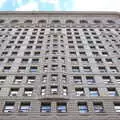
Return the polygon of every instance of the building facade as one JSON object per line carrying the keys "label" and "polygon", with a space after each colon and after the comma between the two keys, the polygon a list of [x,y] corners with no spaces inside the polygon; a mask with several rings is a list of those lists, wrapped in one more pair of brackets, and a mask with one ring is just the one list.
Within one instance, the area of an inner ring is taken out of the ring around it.
{"label": "building facade", "polygon": [[49,120],[98,120],[120,120],[120,49],[120,14],[113,12],[49,12],[0,12],[0,120]]}

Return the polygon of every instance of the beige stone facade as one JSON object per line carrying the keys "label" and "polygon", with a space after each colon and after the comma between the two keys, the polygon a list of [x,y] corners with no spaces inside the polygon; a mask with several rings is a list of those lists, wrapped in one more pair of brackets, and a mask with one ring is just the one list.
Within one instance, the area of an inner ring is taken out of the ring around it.
{"label": "beige stone facade", "polygon": [[116,12],[0,12],[0,120],[49,120],[114,120],[120,120],[120,49],[120,14]]}

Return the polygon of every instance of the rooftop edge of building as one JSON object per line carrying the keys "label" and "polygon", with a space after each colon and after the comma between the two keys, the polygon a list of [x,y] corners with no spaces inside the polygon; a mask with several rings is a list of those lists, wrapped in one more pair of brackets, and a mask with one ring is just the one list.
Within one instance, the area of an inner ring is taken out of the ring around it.
{"label": "rooftop edge of building", "polygon": [[57,14],[61,15],[59,14],[65,15],[63,14],[72,15],[117,15],[118,16],[119,15],[120,17],[120,12],[114,11],[0,11],[0,15],[4,15],[9,14],[10,16],[10,14],[14,15],[18,14],[16,15],[20,15],[23,14],[21,15],[25,14],[24,15],[28,14],[32,15],[47,14],[56,15]]}

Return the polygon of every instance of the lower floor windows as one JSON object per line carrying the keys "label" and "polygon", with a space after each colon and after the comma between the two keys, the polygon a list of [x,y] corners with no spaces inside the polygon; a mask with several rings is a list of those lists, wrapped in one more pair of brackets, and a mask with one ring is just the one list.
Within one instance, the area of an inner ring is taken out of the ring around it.
{"label": "lower floor windows", "polygon": [[87,113],[88,111],[87,103],[85,102],[80,102],[82,103],[78,103],[78,109],[80,113]]}
{"label": "lower floor windows", "polygon": [[[70,106],[68,102],[67,104],[67,101],[61,102],[52,102],[47,100],[43,100],[45,101],[42,101],[40,107],[38,106],[38,107],[39,109],[41,113],[57,112],[58,113],[65,113],[69,110],[69,106]],[[5,113],[12,112],[16,112],[18,111],[23,113],[26,112],[31,112],[31,109],[34,112],[34,109],[31,108],[36,108],[37,106],[32,106],[31,102],[29,101],[25,101],[19,102],[19,101],[15,103],[15,101],[6,101],[3,107],[3,112]],[[91,107],[90,105],[90,108],[93,107],[93,110],[90,110],[88,104],[91,105],[91,102],[87,102],[83,100],[84,101],[79,101],[78,103],[73,105],[75,107],[70,107],[70,109],[74,111],[74,108],[77,108],[77,112],[76,110],[75,112],[84,113],[92,112],[99,113],[104,113],[104,109],[103,102],[99,101],[95,101]],[[111,111],[120,112],[120,101],[115,101],[117,102],[113,102],[113,106],[111,103]],[[106,104],[105,107],[107,107]],[[18,105],[18,103],[20,104],[19,105]],[[37,101],[36,103],[38,103]]]}
{"label": "lower floor windows", "polygon": [[31,108],[30,102],[21,102],[21,103],[19,111],[22,112],[29,112]]}
{"label": "lower floor windows", "polygon": [[120,112],[120,102],[118,103],[114,103],[114,106],[115,112]]}
{"label": "lower floor windows", "polygon": [[94,104],[93,102],[94,112],[100,113],[104,112],[104,110],[102,102],[95,102]]}
{"label": "lower floor windows", "polygon": [[6,102],[4,106],[4,108],[3,112],[14,112],[14,104],[16,103],[12,102]]}
{"label": "lower floor windows", "polygon": [[40,111],[43,112],[51,112],[51,103],[42,103],[41,106]]}
{"label": "lower floor windows", "polygon": [[62,113],[67,112],[67,104],[65,103],[57,103],[57,112]]}

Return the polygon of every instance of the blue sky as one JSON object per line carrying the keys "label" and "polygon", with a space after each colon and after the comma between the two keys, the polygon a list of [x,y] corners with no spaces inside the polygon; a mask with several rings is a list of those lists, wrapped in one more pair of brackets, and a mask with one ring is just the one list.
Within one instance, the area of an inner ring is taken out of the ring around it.
{"label": "blue sky", "polygon": [[0,10],[3,11],[10,11],[8,10],[15,11],[120,11],[120,0],[0,0]]}

